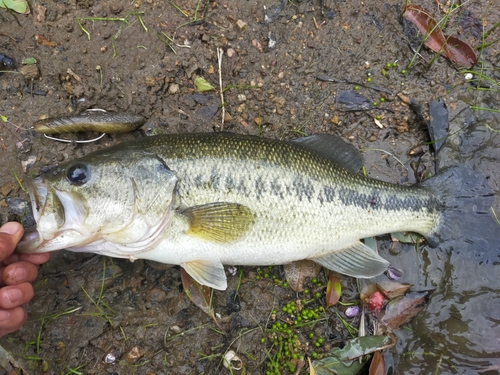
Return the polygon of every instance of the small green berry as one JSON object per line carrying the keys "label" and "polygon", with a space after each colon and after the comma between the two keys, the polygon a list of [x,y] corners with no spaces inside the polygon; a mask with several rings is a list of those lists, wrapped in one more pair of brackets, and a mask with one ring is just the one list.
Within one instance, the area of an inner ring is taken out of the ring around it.
{"label": "small green berry", "polygon": [[374,105],[372,106],[377,106],[378,103],[376,102],[371,103]]}
{"label": "small green berry", "polygon": [[367,82],[371,82],[371,77],[368,77],[367,80]]}
{"label": "small green berry", "polygon": [[322,337],[318,338],[317,342],[318,341],[321,345],[324,341],[324,340]]}
{"label": "small green berry", "polygon": [[401,69],[401,74],[405,74],[406,72],[407,71],[403,69],[402,71]]}
{"label": "small green berry", "polygon": [[382,96],[380,99],[381,104],[382,103],[386,101],[385,100]]}
{"label": "small green berry", "polygon": [[309,292],[308,288],[307,290],[306,288],[303,292],[304,294],[308,294]]}
{"label": "small green berry", "polygon": [[309,333],[309,337],[310,339],[314,338],[314,333],[312,332]]}
{"label": "small green berry", "polygon": [[263,345],[265,343],[265,339],[263,336],[260,341]]}
{"label": "small green berry", "polygon": [[258,275],[256,275],[255,278],[255,280],[260,280],[260,276]]}
{"label": "small green berry", "polygon": [[320,292],[316,292],[315,295],[316,298],[320,298],[321,297],[321,293]]}
{"label": "small green berry", "polygon": [[354,86],[354,90],[359,90],[359,86]]}
{"label": "small green berry", "polygon": [[397,66],[397,62],[395,62],[397,61],[393,62],[392,67],[396,67]]}
{"label": "small green berry", "polygon": [[387,63],[386,66],[387,68],[391,68],[392,64],[391,63]]}
{"label": "small green berry", "polygon": [[310,281],[314,284],[318,283],[317,282],[317,279],[315,278],[314,278]]}
{"label": "small green berry", "polygon": [[379,116],[378,114],[376,117],[377,120],[380,120],[381,118],[380,114]]}

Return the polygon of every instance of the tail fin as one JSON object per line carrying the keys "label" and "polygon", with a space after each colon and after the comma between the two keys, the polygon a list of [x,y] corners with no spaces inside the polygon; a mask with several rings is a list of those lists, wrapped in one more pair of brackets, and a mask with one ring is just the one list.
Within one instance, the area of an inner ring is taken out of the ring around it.
{"label": "tail fin", "polygon": [[488,186],[487,179],[480,173],[467,166],[458,166],[446,169],[421,184],[432,190],[444,205],[444,209],[434,228],[426,238],[431,246],[435,247],[439,243],[452,240],[457,240],[466,247],[472,248],[476,251],[485,251],[498,257],[500,248],[500,225],[494,220],[491,210],[494,199],[493,190]]}

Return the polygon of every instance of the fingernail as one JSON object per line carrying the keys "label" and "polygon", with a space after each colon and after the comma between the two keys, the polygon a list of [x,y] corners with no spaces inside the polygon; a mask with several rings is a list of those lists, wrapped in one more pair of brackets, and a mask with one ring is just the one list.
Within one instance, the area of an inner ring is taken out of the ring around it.
{"label": "fingernail", "polygon": [[27,276],[27,272],[25,268],[23,267],[17,267],[14,269],[13,276],[15,277],[13,277],[16,282],[22,282],[26,280]]}
{"label": "fingernail", "polygon": [[0,310],[0,321],[6,320],[11,316],[10,311],[4,310]]}
{"label": "fingernail", "polygon": [[18,289],[13,288],[15,289],[10,289],[8,290],[8,294],[10,299],[13,303],[21,299],[22,295],[21,291]]}
{"label": "fingernail", "polygon": [[10,234],[14,234],[18,232],[20,228],[19,227],[19,223],[11,222],[9,222],[0,227],[0,232]]}

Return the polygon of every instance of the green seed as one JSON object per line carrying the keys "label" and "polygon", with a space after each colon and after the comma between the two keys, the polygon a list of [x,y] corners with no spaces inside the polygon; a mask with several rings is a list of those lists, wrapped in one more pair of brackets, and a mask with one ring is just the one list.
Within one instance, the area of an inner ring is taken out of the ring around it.
{"label": "green seed", "polygon": [[256,275],[255,278],[255,280],[260,280],[260,276],[258,275]]}
{"label": "green seed", "polygon": [[387,63],[386,66],[387,68],[391,68],[392,64],[391,63]]}
{"label": "green seed", "polygon": [[397,66],[397,62],[393,62],[392,67],[396,67]]}
{"label": "green seed", "polygon": [[381,104],[382,103],[386,101],[385,100],[382,96],[380,99]]}
{"label": "green seed", "polygon": [[320,298],[321,297],[321,293],[320,292],[316,292],[315,295],[316,298]]}
{"label": "green seed", "polygon": [[372,106],[377,106],[378,103],[376,102],[371,103],[374,105]]}
{"label": "green seed", "polygon": [[310,293],[309,292],[308,288],[307,290],[306,288],[303,293],[306,294]]}
{"label": "green seed", "polygon": [[263,345],[265,343],[265,339],[263,336],[260,341]]}
{"label": "green seed", "polygon": [[367,80],[367,82],[371,82],[371,77],[368,77]]}
{"label": "green seed", "polygon": [[314,333],[312,332],[309,333],[309,337],[310,339],[314,338]]}
{"label": "green seed", "polygon": [[354,90],[359,90],[359,86],[354,86]]}
{"label": "green seed", "polygon": [[321,344],[324,342],[324,339],[320,337],[320,339],[319,337],[317,341]]}
{"label": "green seed", "polygon": [[317,282],[317,279],[315,278],[314,278],[310,281],[314,284],[318,283]]}
{"label": "green seed", "polygon": [[406,72],[407,71],[403,69],[402,71],[401,69],[401,74],[405,74]]}

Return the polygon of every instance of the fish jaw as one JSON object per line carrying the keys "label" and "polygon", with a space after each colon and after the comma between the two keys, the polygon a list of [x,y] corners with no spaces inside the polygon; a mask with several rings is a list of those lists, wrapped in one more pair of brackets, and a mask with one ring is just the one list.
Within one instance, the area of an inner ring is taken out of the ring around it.
{"label": "fish jaw", "polygon": [[87,208],[83,202],[72,194],[67,192],[59,191],[53,187],[44,179],[38,177],[28,181],[28,191],[32,207],[34,219],[37,224],[35,228],[28,228],[17,247],[18,251],[24,253],[39,253],[59,250],[66,247],[77,246],[81,246],[95,239],[95,237],[85,229],[83,223],[87,215]]}

